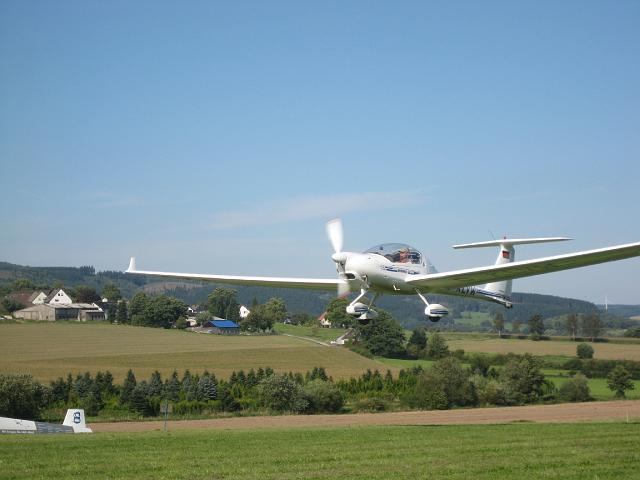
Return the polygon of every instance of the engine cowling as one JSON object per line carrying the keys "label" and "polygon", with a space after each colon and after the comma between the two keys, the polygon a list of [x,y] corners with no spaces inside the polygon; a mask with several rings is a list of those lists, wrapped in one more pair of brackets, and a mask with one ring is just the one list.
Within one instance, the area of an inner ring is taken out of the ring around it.
{"label": "engine cowling", "polygon": [[425,309],[425,314],[431,321],[436,322],[450,313],[447,308],[439,304],[429,304]]}

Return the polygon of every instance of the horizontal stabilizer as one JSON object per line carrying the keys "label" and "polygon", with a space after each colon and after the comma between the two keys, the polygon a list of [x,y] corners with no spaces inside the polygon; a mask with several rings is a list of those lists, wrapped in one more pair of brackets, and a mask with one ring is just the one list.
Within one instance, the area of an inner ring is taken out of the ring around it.
{"label": "horizontal stabilizer", "polygon": [[494,246],[498,247],[502,246],[507,247],[515,245],[542,243],[555,242],[572,240],[571,238],[563,237],[545,237],[541,238],[508,239],[504,239],[480,242],[463,244],[454,245],[453,248],[456,249],[472,248],[489,247]]}

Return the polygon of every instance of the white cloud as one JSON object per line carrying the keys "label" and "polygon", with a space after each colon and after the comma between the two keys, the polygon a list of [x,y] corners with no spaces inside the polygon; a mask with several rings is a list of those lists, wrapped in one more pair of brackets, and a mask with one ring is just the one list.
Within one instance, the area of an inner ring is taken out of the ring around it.
{"label": "white cloud", "polygon": [[371,192],[293,197],[261,202],[248,203],[236,210],[221,212],[214,214],[211,228],[215,230],[227,230],[240,228],[270,225],[321,218],[326,219],[337,217],[349,213],[399,208],[419,205],[424,203],[425,197],[424,193],[419,191],[401,191],[399,192]]}

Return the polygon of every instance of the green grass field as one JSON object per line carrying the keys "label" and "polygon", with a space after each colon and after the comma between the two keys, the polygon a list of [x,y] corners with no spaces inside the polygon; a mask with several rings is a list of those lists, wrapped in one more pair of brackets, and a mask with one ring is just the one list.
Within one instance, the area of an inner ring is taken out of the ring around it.
{"label": "green grass field", "polygon": [[[575,357],[578,343],[571,341],[536,341],[516,339],[503,339],[482,337],[482,336],[467,338],[446,334],[447,341],[450,350],[462,349],[466,352],[505,353],[515,353],[519,354],[528,353],[541,356],[547,355]],[[640,344],[636,343],[589,343],[595,350],[594,358],[601,359],[623,359],[640,361]]]}
{"label": "green grass field", "polygon": [[46,323],[0,324],[0,372],[7,373],[27,372],[42,381],[48,381],[67,374],[87,371],[110,370],[119,383],[131,367],[138,378],[148,378],[155,369],[168,376],[175,368],[181,373],[187,367],[194,373],[208,370],[225,378],[235,370],[270,366],[277,371],[305,372],[316,366],[322,366],[335,378],[356,376],[368,369],[382,369],[388,367],[343,348],[327,347],[308,341],[281,335],[261,336],[222,336],[192,333],[183,331],[114,325],[101,323]]}
{"label": "green grass field", "polygon": [[[588,384],[591,396],[597,400],[615,400],[615,395],[608,387],[606,378],[588,378]],[[634,390],[628,390],[625,394],[625,398],[631,400],[640,399],[640,380],[634,380]],[[566,375],[546,375],[545,373],[547,379],[552,381],[558,388],[568,379]]]}
{"label": "green grass field", "polygon": [[278,333],[306,337],[325,342],[329,342],[336,339],[347,331],[345,329],[333,328],[326,328],[291,325],[287,325],[280,323],[274,324],[274,330]]}
{"label": "green grass field", "polygon": [[0,436],[0,479],[101,479],[105,478],[206,479],[372,479],[424,478],[435,479],[608,479],[637,478],[640,473],[640,425],[632,423],[570,424],[535,424],[519,423],[503,425],[371,427],[233,431],[205,430],[127,434]]}

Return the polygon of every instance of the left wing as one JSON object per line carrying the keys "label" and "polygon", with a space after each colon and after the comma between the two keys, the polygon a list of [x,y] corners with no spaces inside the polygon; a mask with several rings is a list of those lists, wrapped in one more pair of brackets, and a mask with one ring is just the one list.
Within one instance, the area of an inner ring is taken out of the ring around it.
{"label": "left wing", "polygon": [[410,285],[431,290],[447,289],[478,285],[486,283],[537,275],[602,263],[640,256],[640,242],[549,257],[454,271],[431,274],[407,276],[405,280]]}
{"label": "left wing", "polygon": [[128,268],[125,273],[171,278],[176,278],[206,281],[228,284],[235,284],[253,286],[266,286],[278,288],[297,288],[306,289],[335,290],[340,284],[348,285],[346,281],[339,279],[321,279],[299,278],[275,277],[239,276],[216,275],[170,272],[146,271],[136,269],[135,257],[132,257]]}

